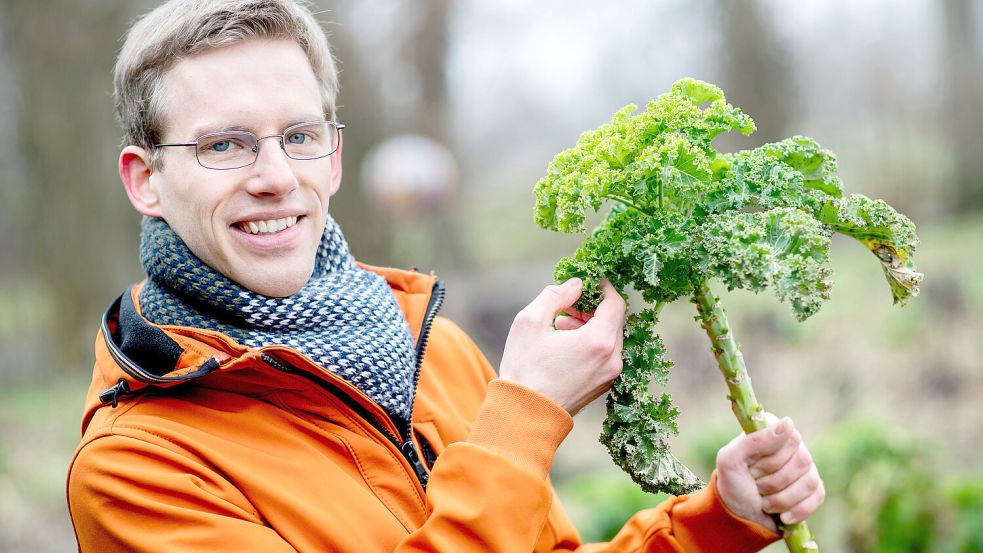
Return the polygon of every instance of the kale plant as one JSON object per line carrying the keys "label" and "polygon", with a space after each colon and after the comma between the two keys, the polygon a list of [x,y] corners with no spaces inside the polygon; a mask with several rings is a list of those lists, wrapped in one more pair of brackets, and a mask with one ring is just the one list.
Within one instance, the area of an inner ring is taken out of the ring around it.
{"label": "kale plant", "polygon": [[[620,292],[631,285],[648,305],[629,316],[625,332],[624,369],[609,394],[601,439],[616,462],[646,491],[680,494],[696,490],[704,484],[669,452],[669,436],[677,434],[677,410],[667,392],[656,398],[648,392],[651,380],[666,385],[672,364],[655,330],[663,305],[684,297],[694,303],[728,387],[732,408],[743,430],[749,433],[766,426],[740,351],[717,296],[708,285],[715,278],[730,288],[757,292],[770,288],[800,321],[817,312],[832,286],[829,247],[833,231],[858,239],[877,257],[897,304],[917,294],[922,275],[916,272],[911,258],[918,240],[913,223],[883,201],[856,194],[844,196],[834,155],[809,138],[799,136],[737,153],[718,153],[711,141],[725,131],[754,132],[753,120],[726,101],[719,87],[693,79],[683,79],[637,114],[634,104],[617,111],[610,122],[581,135],[575,147],[557,154],[536,186],[535,220],[543,229],[584,233],[586,213],[611,206],[603,222],[588,235],[578,251],[558,262],[554,275],[558,283],[575,276],[584,280],[584,293],[574,309],[590,313],[600,301],[599,281],[606,276]],[[819,550],[804,523],[783,529],[791,551]]]}

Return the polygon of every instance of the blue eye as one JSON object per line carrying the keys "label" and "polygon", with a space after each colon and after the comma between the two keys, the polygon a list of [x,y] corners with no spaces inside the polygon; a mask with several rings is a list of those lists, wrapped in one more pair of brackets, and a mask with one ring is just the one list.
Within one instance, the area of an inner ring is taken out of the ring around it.
{"label": "blue eye", "polygon": [[288,142],[295,144],[303,144],[307,142],[308,137],[307,133],[297,132],[288,136]]}
{"label": "blue eye", "polygon": [[218,142],[213,143],[210,147],[213,151],[220,152],[224,152],[228,150],[232,145],[231,141],[227,140],[223,140]]}

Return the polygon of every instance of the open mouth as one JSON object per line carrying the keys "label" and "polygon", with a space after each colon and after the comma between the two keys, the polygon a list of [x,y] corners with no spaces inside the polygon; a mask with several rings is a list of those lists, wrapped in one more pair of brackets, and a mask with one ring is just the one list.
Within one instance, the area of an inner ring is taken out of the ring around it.
{"label": "open mouth", "polygon": [[244,232],[255,235],[269,235],[274,234],[296,225],[299,219],[297,215],[283,218],[266,220],[247,221],[239,222],[235,226]]}

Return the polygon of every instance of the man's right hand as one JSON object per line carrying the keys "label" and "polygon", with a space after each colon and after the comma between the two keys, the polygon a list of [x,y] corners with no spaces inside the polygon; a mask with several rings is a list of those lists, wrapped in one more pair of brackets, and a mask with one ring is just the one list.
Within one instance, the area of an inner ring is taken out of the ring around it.
{"label": "man's right hand", "polygon": [[535,390],[556,402],[572,415],[607,391],[622,369],[622,349],[627,305],[607,279],[601,283],[603,298],[592,316],[558,318],[554,329],[554,319],[558,313],[568,311],[581,295],[583,283],[578,279],[572,279],[563,284],[548,286],[528,305],[518,313],[509,332],[499,373],[501,379],[514,382]]}

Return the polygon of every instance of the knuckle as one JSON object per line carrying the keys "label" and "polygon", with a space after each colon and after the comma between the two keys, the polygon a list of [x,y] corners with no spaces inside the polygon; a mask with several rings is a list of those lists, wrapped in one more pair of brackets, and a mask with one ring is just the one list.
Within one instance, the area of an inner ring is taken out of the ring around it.
{"label": "knuckle", "polygon": [[796,461],[796,467],[805,472],[809,471],[813,466],[812,460],[810,456],[806,453],[799,452],[796,456],[795,463]]}
{"label": "knuckle", "polygon": [[605,373],[609,380],[613,380],[617,378],[621,373],[623,369],[623,361],[619,358],[614,360],[607,365]]}
{"label": "knuckle", "polygon": [[758,480],[757,479],[757,484],[759,495],[765,496],[766,495],[771,495],[781,490],[780,489],[777,483],[773,479],[763,478]]}
{"label": "knuckle", "polygon": [[797,524],[806,519],[802,514],[802,509],[796,507],[786,512],[788,513],[783,519],[784,522],[789,525]]}
{"label": "knuckle", "polygon": [[518,312],[513,322],[513,328],[518,328],[522,329],[530,327],[532,325],[533,317],[531,310],[527,307]]}
{"label": "knuckle", "polygon": [[730,445],[728,444],[718,450],[716,455],[715,462],[716,466],[720,467],[724,465],[728,462],[728,453]]}
{"label": "knuckle", "polygon": [[729,443],[718,450],[716,458],[716,466],[721,469],[730,469],[739,467],[738,456],[736,452],[736,440],[734,440]]}
{"label": "knuckle", "polygon": [[596,339],[588,343],[587,346],[588,351],[592,354],[599,357],[609,357],[613,351],[614,347],[613,340],[609,340],[605,338]]}
{"label": "knuckle", "polygon": [[817,493],[819,489],[820,484],[818,480],[810,477],[805,484],[805,490],[808,494],[813,495]]}

